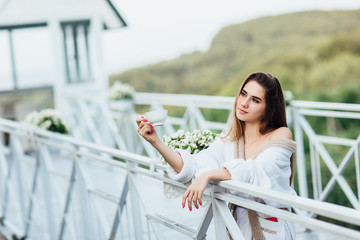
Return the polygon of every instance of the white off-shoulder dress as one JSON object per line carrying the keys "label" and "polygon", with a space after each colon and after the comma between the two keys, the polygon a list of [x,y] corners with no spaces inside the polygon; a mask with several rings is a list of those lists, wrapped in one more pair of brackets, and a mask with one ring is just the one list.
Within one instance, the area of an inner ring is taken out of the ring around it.
{"label": "white off-shoulder dress", "polygon": [[[218,138],[207,149],[203,150],[197,154],[192,155],[186,151],[182,150],[176,150],[180,154],[184,163],[182,170],[178,173],[169,165],[167,165],[167,170],[169,177],[183,183],[189,183],[195,178],[204,172],[210,170],[222,168],[226,168],[230,173],[233,180],[249,183],[269,189],[278,191],[292,195],[296,195],[294,189],[289,185],[289,181],[291,174],[290,158],[295,151],[296,142],[286,139],[273,139],[266,143],[261,149],[255,159],[249,158],[245,160],[244,158],[234,158],[240,154],[236,153],[237,146],[237,142],[227,141]],[[275,237],[263,231],[264,239],[295,239],[295,230],[292,223],[280,219],[276,222],[269,221],[264,219],[273,216],[267,216],[261,213],[257,213],[262,222],[281,231],[281,237]],[[249,222],[247,210],[239,206],[236,208],[237,222],[240,229],[246,239],[252,239],[251,227]],[[277,208],[290,209],[288,206],[275,202],[264,199],[255,198],[239,192],[233,194],[272,206]]]}

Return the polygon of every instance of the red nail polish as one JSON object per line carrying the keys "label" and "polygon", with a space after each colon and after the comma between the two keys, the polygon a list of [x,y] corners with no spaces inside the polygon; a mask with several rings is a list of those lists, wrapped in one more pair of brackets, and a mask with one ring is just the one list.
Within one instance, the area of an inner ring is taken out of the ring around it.
{"label": "red nail polish", "polygon": [[146,120],[145,118],[145,122],[148,122],[147,118]]}
{"label": "red nail polish", "polygon": [[154,127],[150,124],[150,125],[152,128]]}
{"label": "red nail polish", "polygon": [[192,209],[188,209],[191,211],[192,211]]}
{"label": "red nail polish", "polygon": [[200,206],[202,206],[202,203],[200,203]]}
{"label": "red nail polish", "polygon": [[182,208],[186,207],[184,206],[186,205],[182,205]]}
{"label": "red nail polish", "polygon": [[198,209],[198,207],[195,208]]}

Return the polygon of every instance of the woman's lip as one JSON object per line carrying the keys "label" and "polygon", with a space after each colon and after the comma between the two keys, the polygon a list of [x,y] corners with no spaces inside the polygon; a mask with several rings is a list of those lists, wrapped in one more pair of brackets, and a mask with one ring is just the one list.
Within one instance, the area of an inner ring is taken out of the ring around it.
{"label": "woman's lip", "polygon": [[243,114],[247,113],[247,112],[239,108],[239,112]]}

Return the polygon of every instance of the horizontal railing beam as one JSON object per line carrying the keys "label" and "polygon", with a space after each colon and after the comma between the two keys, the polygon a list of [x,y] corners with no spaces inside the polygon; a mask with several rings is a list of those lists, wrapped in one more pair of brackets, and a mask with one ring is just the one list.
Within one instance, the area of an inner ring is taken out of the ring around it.
{"label": "horizontal railing beam", "polygon": [[313,109],[299,109],[299,113],[305,116],[309,116],[326,117],[340,118],[353,119],[360,119],[360,113],[349,112],[339,111],[329,111]]}
{"label": "horizontal railing beam", "polygon": [[249,184],[230,180],[218,182],[216,184],[230,190],[236,191],[244,193],[260,198],[284,204],[292,207],[301,209],[313,212],[318,214],[324,216],[335,219],[345,222],[357,225],[360,225],[360,216],[359,211],[355,210],[351,208],[341,206],[330,203],[322,202],[315,200],[298,196],[294,196],[276,191],[267,189]]}
{"label": "horizontal railing beam", "polygon": [[360,112],[360,104],[341,103],[323,102],[307,101],[303,101],[293,100],[295,101],[291,101],[291,105],[298,108],[320,109],[332,110],[347,111],[356,111]]}
{"label": "horizontal railing beam", "polygon": [[203,108],[222,109],[232,109],[234,103],[235,97],[210,96],[202,95],[175,94],[153,93],[136,93],[134,97],[134,103],[141,105],[150,105],[155,102],[161,105],[172,106],[179,106],[185,107],[192,104],[197,107]]}
{"label": "horizontal railing beam", "polygon": [[347,146],[351,146],[355,145],[357,141],[352,139],[339,138],[337,137],[325,136],[317,135],[316,138],[319,142],[329,144],[340,145]]}

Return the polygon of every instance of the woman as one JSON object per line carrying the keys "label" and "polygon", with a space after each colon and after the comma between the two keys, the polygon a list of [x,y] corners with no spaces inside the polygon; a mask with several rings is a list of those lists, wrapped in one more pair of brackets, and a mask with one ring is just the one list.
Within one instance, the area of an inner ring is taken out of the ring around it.
{"label": "woman", "polygon": [[[137,121],[139,134],[154,146],[168,163],[168,173],[171,178],[184,183],[191,183],[183,196],[182,203],[183,209],[186,203],[191,212],[193,204],[197,209],[202,203],[201,196],[210,180],[236,180],[287,193],[293,195],[297,195],[291,186],[293,174],[293,165],[292,156],[295,150],[295,143],[292,139],[292,133],[287,127],[285,109],[285,102],[279,81],[270,74],[258,72],[249,75],[243,83],[236,98],[234,105],[232,124],[227,134],[221,138],[214,141],[209,148],[194,155],[182,150],[174,151],[167,147],[159,138],[153,128],[142,115]],[[245,209],[239,206],[235,206],[234,215],[242,233],[246,239],[273,239],[295,239],[295,231],[291,223],[259,213]],[[238,195],[285,210],[290,210],[287,206],[271,201],[256,198],[240,193],[234,193]],[[261,228],[257,227],[260,221]]]}

